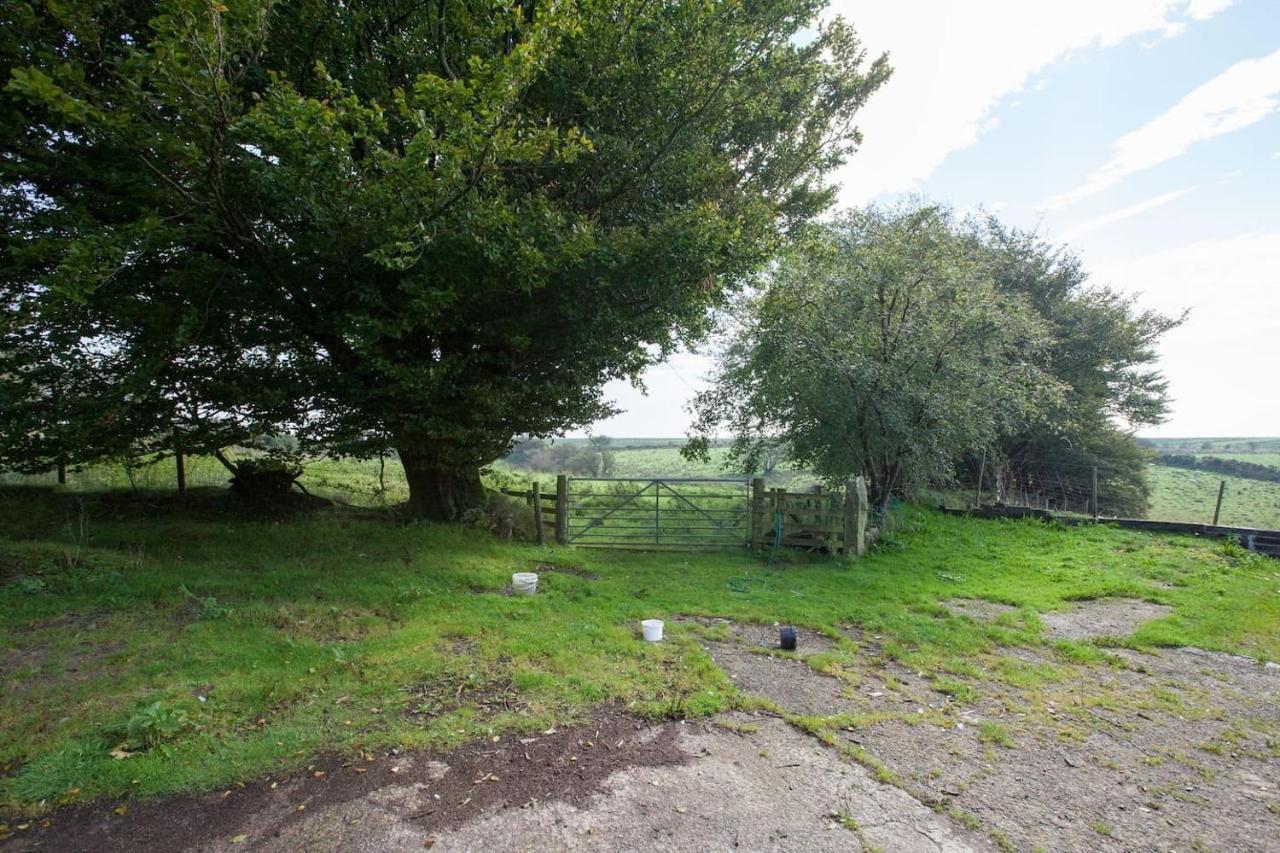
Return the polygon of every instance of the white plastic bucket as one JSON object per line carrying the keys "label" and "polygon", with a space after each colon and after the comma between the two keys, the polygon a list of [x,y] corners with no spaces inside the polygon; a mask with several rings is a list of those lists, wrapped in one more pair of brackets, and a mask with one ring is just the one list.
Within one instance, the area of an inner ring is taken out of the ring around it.
{"label": "white plastic bucket", "polygon": [[654,619],[641,620],[641,624],[644,640],[650,642],[658,642],[662,640],[664,624],[662,620]]}
{"label": "white plastic bucket", "polygon": [[529,572],[520,572],[512,574],[512,587],[516,594],[523,595],[534,595],[537,591],[538,574]]}

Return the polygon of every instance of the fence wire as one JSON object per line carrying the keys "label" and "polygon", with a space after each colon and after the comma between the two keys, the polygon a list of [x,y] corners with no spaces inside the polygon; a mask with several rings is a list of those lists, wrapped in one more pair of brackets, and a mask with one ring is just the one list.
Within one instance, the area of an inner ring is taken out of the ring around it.
{"label": "fence wire", "polygon": [[1275,530],[1280,530],[1280,482],[1158,464],[1149,465],[1145,473],[1150,492],[1145,495],[1135,484],[1132,474],[1102,467],[1032,463],[1013,465],[992,465],[984,469],[981,480],[964,499],[965,505],[1000,506],[1034,509],[1069,516],[1141,519]]}

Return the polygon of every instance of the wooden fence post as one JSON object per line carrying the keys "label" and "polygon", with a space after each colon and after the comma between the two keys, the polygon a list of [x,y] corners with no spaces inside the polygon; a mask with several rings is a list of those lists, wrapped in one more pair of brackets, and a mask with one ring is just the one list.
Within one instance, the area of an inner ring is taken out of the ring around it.
{"label": "wooden fence post", "polygon": [[986,449],[984,448],[980,465],[975,496],[975,508],[981,508],[982,481],[985,473]]}
{"label": "wooden fence post", "polygon": [[1226,481],[1222,479],[1218,490],[1213,519],[1213,526],[1218,526],[1219,522],[1220,511],[1223,499],[1225,489]]}
{"label": "wooden fence post", "polygon": [[760,544],[763,538],[764,503],[765,483],[764,478],[753,478],[751,484],[751,499],[750,524],[748,546],[753,548]]}
{"label": "wooden fence post", "polygon": [[859,476],[848,481],[846,485],[844,521],[844,551],[846,556],[860,557],[866,553],[867,497],[865,478]]}
{"label": "wooden fence post", "polygon": [[785,488],[779,487],[772,490],[774,499],[774,515],[770,524],[767,538],[769,544],[780,543],[782,539],[786,537],[786,531],[787,521],[786,514],[787,500]]}
{"label": "wooden fence post", "polygon": [[555,538],[557,543],[563,545],[568,544],[568,475],[557,475],[556,511],[555,524]]}
{"label": "wooden fence post", "polygon": [[542,545],[546,544],[545,530],[543,524],[542,505],[540,491],[540,484],[534,479],[531,489],[533,512],[536,535],[538,544]]}
{"label": "wooden fence post", "polygon": [[1100,515],[1098,496],[1098,479],[1097,466],[1092,466],[1092,508],[1095,521],[1099,519]]}

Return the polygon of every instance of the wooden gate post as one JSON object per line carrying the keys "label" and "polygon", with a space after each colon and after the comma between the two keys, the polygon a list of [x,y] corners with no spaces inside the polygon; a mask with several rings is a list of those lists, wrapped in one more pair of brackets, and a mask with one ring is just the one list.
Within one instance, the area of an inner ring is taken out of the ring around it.
{"label": "wooden gate post", "polygon": [[538,481],[534,479],[531,489],[533,513],[537,541],[539,545],[546,545],[546,540],[545,531],[543,526],[542,505],[540,491],[540,485]]}
{"label": "wooden gate post", "polygon": [[756,547],[763,540],[763,525],[765,501],[765,482],[763,478],[753,478],[751,484],[750,524],[748,546],[752,548]]}
{"label": "wooden gate post", "polygon": [[866,553],[867,497],[865,477],[859,476],[848,481],[846,485],[844,516],[844,550],[846,557],[860,557]]}
{"label": "wooden gate post", "polygon": [[557,475],[556,511],[555,524],[555,538],[557,543],[563,545],[568,544],[568,475]]}

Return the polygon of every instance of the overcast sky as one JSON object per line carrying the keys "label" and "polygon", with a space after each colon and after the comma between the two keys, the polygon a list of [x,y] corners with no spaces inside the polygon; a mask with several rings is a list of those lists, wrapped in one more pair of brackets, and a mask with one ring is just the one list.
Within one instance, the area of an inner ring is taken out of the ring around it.
{"label": "overcast sky", "polygon": [[[957,4],[938,0],[833,0],[832,11],[853,21],[871,55],[889,51],[895,75],[860,114],[865,143],[838,175],[842,207],[887,201],[914,191],[964,210],[982,206],[1014,225],[1036,228],[1050,240],[1068,243],[1083,257],[1095,280],[1138,295],[1140,303],[1172,314],[1190,308],[1190,320],[1166,338],[1160,359],[1175,399],[1170,422],[1142,434],[1174,436],[1280,436],[1280,11],[1280,0],[977,0]],[[631,437],[683,435],[689,423],[687,405],[711,363],[706,355],[683,354],[647,372],[647,397],[620,382],[610,386],[608,395],[626,411],[591,428],[597,434]]]}

